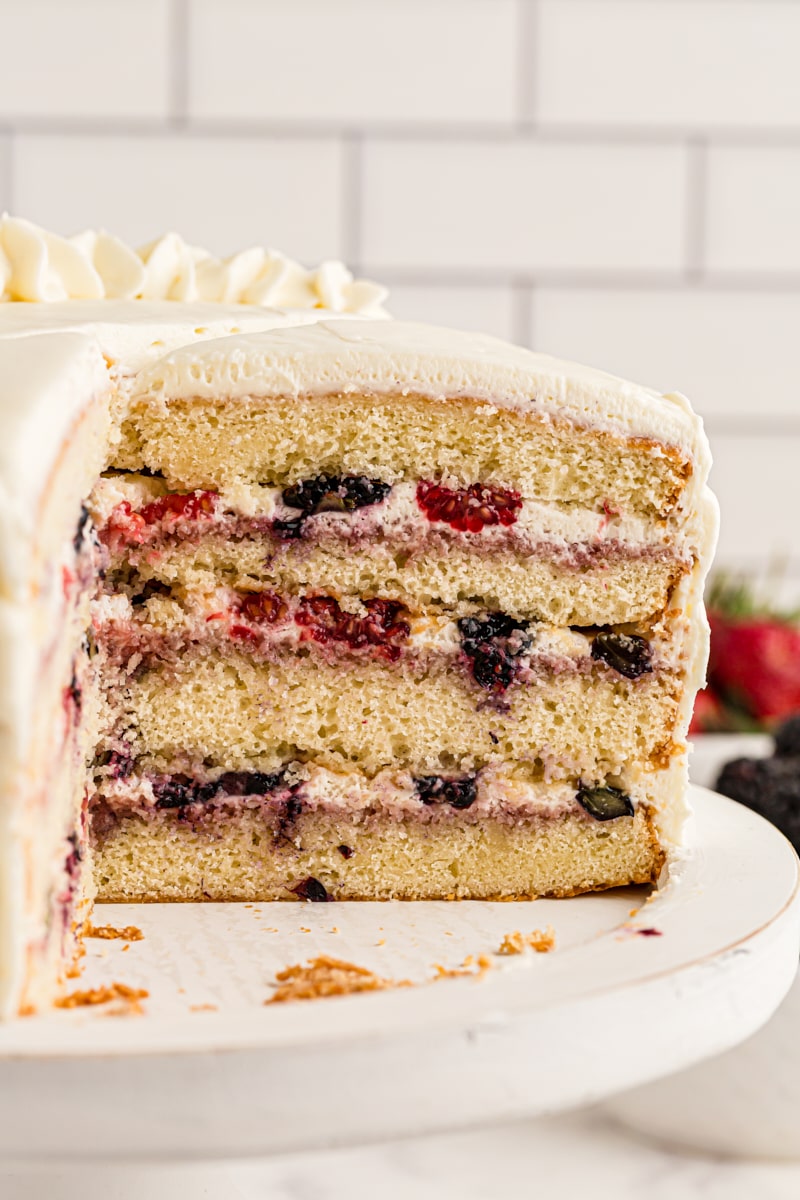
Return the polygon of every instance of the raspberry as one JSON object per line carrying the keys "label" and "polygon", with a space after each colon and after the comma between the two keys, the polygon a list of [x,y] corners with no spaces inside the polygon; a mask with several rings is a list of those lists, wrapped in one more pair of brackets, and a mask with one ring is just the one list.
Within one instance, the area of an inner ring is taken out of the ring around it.
{"label": "raspberry", "polygon": [[459,810],[467,809],[475,802],[477,794],[477,780],[475,774],[460,778],[450,778],[435,775],[416,777],[413,782],[418,795],[423,804],[428,805],[446,803]]}
{"label": "raspberry", "polygon": [[527,633],[527,624],[500,612],[458,619],[458,624],[463,652],[471,661],[472,674],[480,687],[497,692],[503,691],[514,681],[521,667],[521,657],[529,647],[530,639]]}
{"label": "raspberry", "polygon": [[286,603],[276,594],[266,591],[241,594],[236,604],[236,608],[242,617],[256,624],[275,624],[284,618],[288,611]]}
{"label": "raspberry", "polygon": [[115,507],[99,537],[113,552],[127,545],[141,545],[151,537],[151,527],[162,522],[171,524],[186,520],[209,520],[216,511],[218,495],[210,491],[196,491],[188,494],[169,493],[146,505],[136,513],[128,501],[123,501]]}
{"label": "raspberry", "polygon": [[480,533],[485,527],[498,525],[511,526],[516,522],[523,500],[517,491],[481,484],[474,484],[465,489],[453,490],[432,481],[419,481],[416,492],[417,504],[431,522],[444,522],[460,532]]}
{"label": "raspberry", "polygon": [[149,525],[164,521],[193,520],[208,518],[214,515],[218,497],[216,492],[199,490],[188,494],[169,493],[146,505],[139,512],[140,518]]}
{"label": "raspberry", "polygon": [[362,602],[367,614],[360,616],[343,611],[333,597],[307,597],[301,601],[295,616],[295,622],[303,628],[305,638],[324,644],[331,642],[343,642],[354,650],[373,649],[391,662],[397,661],[402,653],[402,645],[409,637],[410,627],[407,621],[400,619],[405,612],[404,606],[398,602],[381,599],[372,599]]}

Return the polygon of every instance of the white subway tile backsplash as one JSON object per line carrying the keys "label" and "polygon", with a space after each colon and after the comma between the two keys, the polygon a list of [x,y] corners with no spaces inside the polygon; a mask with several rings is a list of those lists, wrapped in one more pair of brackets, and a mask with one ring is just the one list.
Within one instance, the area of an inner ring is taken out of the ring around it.
{"label": "white subway tile backsplash", "polygon": [[707,249],[706,264],[709,270],[800,273],[800,148],[754,147],[749,148],[715,147],[709,152],[708,169]]}
{"label": "white subway tile backsplash", "polygon": [[270,245],[310,263],[342,253],[342,155],[335,140],[284,140],[247,138],[55,136],[19,135],[14,144],[13,167],[15,211],[64,233],[90,226],[103,226],[138,244],[170,228],[217,253],[231,253],[251,244]]}
{"label": "white subway tile backsplash", "polygon": [[664,391],[682,390],[704,416],[757,418],[800,416],[796,374],[797,338],[800,327],[800,293],[677,289],[673,290],[541,288],[535,291],[532,309],[532,333],[538,350],[589,363]]}
{"label": "white subway tile backsplash", "polygon": [[800,5],[782,0],[618,0],[545,0],[540,4],[536,52],[538,117],[542,122],[691,128],[742,126],[797,127],[800,119],[800,73],[796,67],[800,38]]}
{"label": "white subway tile backsplash", "polygon": [[719,498],[722,516],[720,540],[717,561],[719,567],[775,564],[788,560],[790,569],[797,575],[800,565],[800,548],[797,535],[797,514],[800,509],[800,431],[794,436],[761,436],[748,438],[730,435],[712,437],[714,461],[711,483]]}
{"label": "white subway tile backsplash", "polygon": [[679,270],[683,266],[687,155],[681,147],[553,143],[534,141],[381,141],[367,142],[364,150],[363,237],[362,256],[367,263],[389,267],[414,267],[521,272],[542,268],[593,270]]}
{"label": "white subway tile backsplash", "polygon": [[515,340],[515,299],[512,289],[507,287],[460,287],[393,285],[390,290],[387,306],[394,318],[427,322],[472,331],[489,333],[507,340]]}
{"label": "white subway tile backsplash", "polygon": [[196,117],[253,120],[300,119],[365,123],[388,121],[510,122],[514,116],[515,0],[309,0],[192,0],[190,14],[190,113]]}
{"label": "white subway tile backsplash", "polygon": [[116,118],[155,119],[167,116],[169,91],[169,0],[32,0],[2,4],[2,64],[0,68],[0,121],[21,117],[51,117],[59,121],[73,117],[87,117],[109,123]]}

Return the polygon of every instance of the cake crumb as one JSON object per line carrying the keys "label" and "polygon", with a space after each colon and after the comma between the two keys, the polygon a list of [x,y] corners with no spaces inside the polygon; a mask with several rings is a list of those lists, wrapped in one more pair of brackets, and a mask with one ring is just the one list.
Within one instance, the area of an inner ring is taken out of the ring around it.
{"label": "cake crumb", "polygon": [[68,1009],[101,1005],[117,1000],[124,1000],[129,1007],[130,1011],[141,1011],[139,1001],[148,997],[150,993],[144,989],[137,989],[115,981],[110,985],[102,985],[94,989],[80,990],[64,995],[55,1001],[55,1007]]}
{"label": "cake crumb", "polygon": [[325,997],[411,986],[408,980],[396,981],[381,977],[366,968],[322,954],[304,964],[294,964],[277,973],[275,990],[272,996],[264,1002],[266,1005],[283,1002],[316,999]]}
{"label": "cake crumb", "polygon": [[470,954],[463,961],[459,967],[448,968],[441,964],[437,963],[433,965],[436,972],[433,982],[447,978],[469,977],[482,978],[494,965],[491,958],[484,953],[477,956]]}
{"label": "cake crumb", "polygon": [[385,938],[381,938],[378,942],[375,943],[376,947],[381,947],[385,945],[386,944],[386,940]]}
{"label": "cake crumb", "polygon": [[139,927],[131,926],[117,928],[110,925],[96,926],[87,923],[84,933],[84,937],[102,939],[122,939],[130,942],[143,940],[144,935]]}
{"label": "cake crumb", "polygon": [[554,950],[556,942],[553,926],[547,926],[545,930],[538,929],[527,934],[517,931],[505,935],[496,953],[501,956],[521,954],[530,949],[538,953],[545,953]]}
{"label": "cake crumb", "polygon": [[193,1012],[214,1011],[218,1011],[218,1006],[210,1003],[205,1003],[201,1004],[190,1005],[190,1011]]}

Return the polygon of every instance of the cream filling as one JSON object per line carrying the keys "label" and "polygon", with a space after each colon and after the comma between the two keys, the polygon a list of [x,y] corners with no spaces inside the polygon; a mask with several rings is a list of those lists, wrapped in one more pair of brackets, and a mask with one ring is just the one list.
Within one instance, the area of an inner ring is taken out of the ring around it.
{"label": "cream filling", "polygon": [[[297,811],[353,816],[375,812],[397,820],[487,820],[558,819],[571,814],[594,820],[578,802],[576,782],[548,782],[526,778],[524,766],[500,764],[482,768],[475,777],[475,800],[465,809],[442,802],[425,805],[409,772],[386,770],[372,777],[356,771],[339,772],[311,763],[294,763],[288,767],[282,780],[266,795],[230,796],[221,793],[209,802],[187,806],[182,810],[159,809],[152,778],[143,772],[123,779],[102,779],[91,804],[101,803],[118,816],[133,815],[146,819],[158,813],[188,813],[192,817],[214,814],[215,808],[223,818],[234,808],[284,808],[292,797],[297,803]],[[648,802],[647,787],[638,781],[629,788],[619,784],[635,805]]]}
{"label": "cream filling", "polygon": [[[182,601],[158,595],[135,607],[126,594],[101,595],[92,603],[92,625],[97,643],[111,648],[129,646],[132,657],[156,651],[162,646],[180,650],[192,645],[204,646],[230,643],[243,653],[294,653],[302,646],[314,650],[315,644],[308,627],[295,620],[301,601],[291,595],[280,599],[286,613],[273,624],[253,622],[238,607],[242,595],[230,588],[218,587],[207,593],[190,592]],[[593,634],[574,629],[531,622],[525,634],[530,644],[519,658],[521,682],[527,672],[542,669],[555,671],[574,670],[603,664],[591,659]],[[393,643],[400,647],[400,658],[425,660],[436,657],[456,659],[462,651],[462,637],[457,622],[450,614],[431,612],[398,614],[410,627],[407,639]],[[647,631],[652,653],[652,672],[681,670],[685,665],[689,624],[685,617],[673,614]],[[324,651],[337,657],[364,654],[362,650],[350,650],[346,642],[331,640]],[[341,610],[359,617],[369,612],[357,599],[344,597],[339,600]],[[249,629],[259,641],[238,638],[235,629]]]}
{"label": "cream filling", "polygon": [[[636,514],[591,510],[583,507],[524,498],[515,522],[511,526],[488,525],[478,533],[459,533],[446,522],[429,519],[416,500],[416,481],[396,483],[383,501],[347,513],[325,512],[304,518],[303,540],[317,542],[329,537],[362,542],[377,540],[417,544],[434,532],[491,550],[513,544],[529,548],[543,544],[555,552],[570,553],[577,546],[599,551],[619,547],[634,553],[655,553],[679,559],[692,557],[697,536],[679,512],[668,520],[654,521]],[[266,522],[294,520],[303,514],[283,503],[281,488],[249,483],[220,490],[215,517],[201,521],[197,526],[213,532],[215,524],[227,517]],[[118,505],[127,501],[134,513],[170,491],[163,480],[139,475],[114,475],[99,480],[91,499],[92,516],[100,529],[107,525]],[[180,523],[168,519],[152,529],[170,532]]]}

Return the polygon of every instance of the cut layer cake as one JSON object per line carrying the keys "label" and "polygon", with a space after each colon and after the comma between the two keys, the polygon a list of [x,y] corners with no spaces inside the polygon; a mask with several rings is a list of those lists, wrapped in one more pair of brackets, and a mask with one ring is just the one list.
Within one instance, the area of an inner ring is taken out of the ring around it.
{"label": "cut layer cake", "polygon": [[[384,319],[377,291],[340,273],[323,297],[319,277],[294,275],[288,309],[267,309],[252,278],[231,306],[192,298],[232,268],[178,246],[161,294],[182,289],[183,300],[108,299],[94,241],[70,242],[100,279],[100,297],[0,305],[0,410],[3,420],[2,639],[3,736],[0,862],[4,1010],[39,1004],[50,995],[92,900],[418,899],[556,896],[656,879],[685,819],[686,728],[708,649],[701,590],[716,534],[716,507],[706,485],[710,457],[701,426],[687,402],[481,336]],[[51,273],[59,259],[45,234],[22,227],[36,243]]]}

